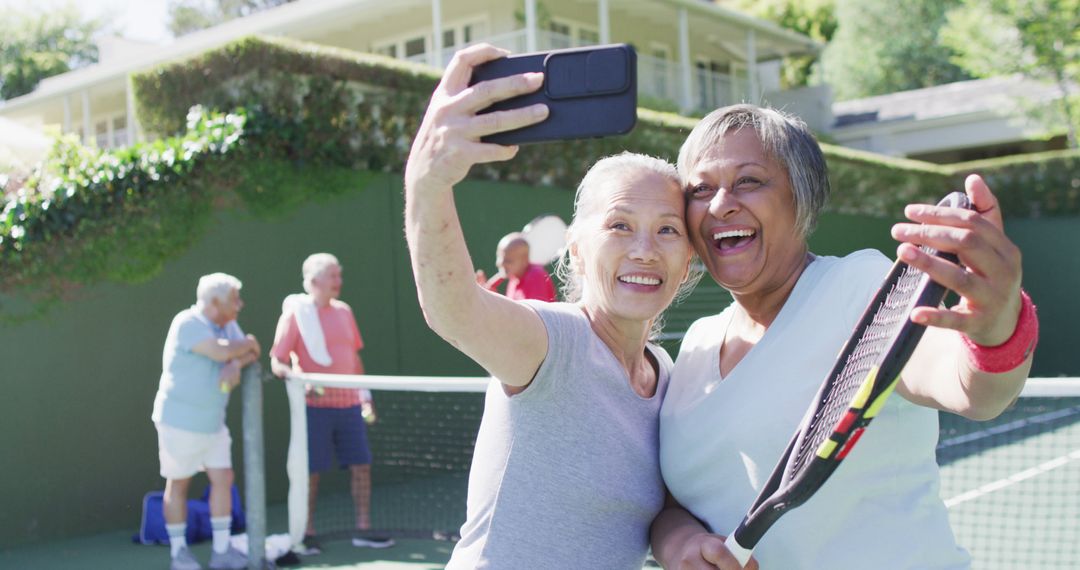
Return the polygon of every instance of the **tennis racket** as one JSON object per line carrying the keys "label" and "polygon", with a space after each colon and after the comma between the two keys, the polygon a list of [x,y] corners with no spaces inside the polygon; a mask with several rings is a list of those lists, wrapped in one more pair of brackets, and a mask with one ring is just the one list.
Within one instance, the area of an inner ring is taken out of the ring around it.
{"label": "tennis racket", "polygon": [[[925,326],[913,323],[909,317],[915,306],[939,306],[947,292],[946,288],[933,281],[922,271],[897,261],[865,311],[813,401],[813,407],[795,433],[767,483],[736,530],[729,534],[725,544],[743,566],[747,563],[753,550],[767,530],[786,512],[803,504],[820,488],[849,453],[894,389],[900,374],[925,330]],[[970,209],[971,205],[965,193],[954,192],[940,202],[939,206]],[[923,246],[925,252],[956,263],[957,256]]]}
{"label": "tennis racket", "polygon": [[557,259],[562,253],[565,246],[567,225],[558,215],[549,214],[539,216],[526,224],[521,232],[525,240],[529,243],[530,253],[530,263],[541,265],[546,265]]}

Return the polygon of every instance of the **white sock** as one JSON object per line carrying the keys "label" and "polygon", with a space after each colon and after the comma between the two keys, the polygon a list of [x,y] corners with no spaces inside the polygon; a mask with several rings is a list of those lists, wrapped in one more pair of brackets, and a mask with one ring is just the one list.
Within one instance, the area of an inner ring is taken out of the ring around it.
{"label": "white sock", "polygon": [[165,524],[169,538],[171,553],[171,557],[175,557],[181,549],[187,546],[186,537],[186,523],[181,523],[177,524]]}
{"label": "white sock", "polygon": [[222,517],[211,517],[211,522],[213,542],[213,550],[218,553],[223,553],[228,549],[230,542],[230,534],[231,516],[224,516]]}

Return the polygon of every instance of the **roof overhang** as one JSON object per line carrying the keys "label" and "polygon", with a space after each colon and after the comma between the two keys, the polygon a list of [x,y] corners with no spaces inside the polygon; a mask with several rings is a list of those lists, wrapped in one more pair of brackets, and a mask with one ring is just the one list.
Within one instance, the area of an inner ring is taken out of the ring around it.
{"label": "roof overhang", "polygon": [[[127,75],[170,61],[194,55],[248,35],[282,35],[314,22],[338,20],[345,14],[363,11],[367,15],[377,11],[383,13],[409,5],[415,6],[429,4],[432,0],[399,0],[389,3],[378,0],[299,0],[183,36],[172,43],[148,49],[144,54],[127,59],[96,64],[44,80],[34,92],[0,103],[0,112],[15,111],[32,106],[43,99],[65,95],[106,83],[127,80]],[[823,46],[813,39],[762,20],[702,0],[624,0],[627,4],[650,5],[666,5],[717,18],[755,32],[756,41],[764,47],[757,54],[759,61],[790,55],[817,53]],[[725,49],[737,53],[745,50],[745,41],[724,41]]]}

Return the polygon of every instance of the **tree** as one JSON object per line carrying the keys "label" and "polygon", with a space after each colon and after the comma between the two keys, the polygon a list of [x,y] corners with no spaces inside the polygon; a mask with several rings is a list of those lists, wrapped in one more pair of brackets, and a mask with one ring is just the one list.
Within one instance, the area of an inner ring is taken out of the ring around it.
{"label": "tree", "polygon": [[970,78],[966,72],[951,61],[954,52],[938,41],[938,31],[944,23],[946,11],[960,4],[960,0],[837,0],[836,9],[837,30],[823,54],[824,78],[831,86],[838,100],[852,99],[932,86]]}
{"label": "tree", "polygon": [[940,32],[942,42],[956,52],[953,61],[975,77],[987,77],[1019,74],[1030,79],[1054,84],[1063,95],[1051,105],[1039,101],[1031,110],[1036,118],[1048,125],[1066,123],[1069,147],[1078,148],[1077,129],[1080,124],[1080,101],[1077,96],[1077,85],[1080,81],[1080,0],[964,0],[963,5],[949,12],[946,24]]}
{"label": "tree", "polygon": [[[836,0],[738,0],[732,3],[731,7],[756,17],[771,21],[784,28],[798,32],[826,45],[832,39],[837,27],[835,8]],[[814,73],[817,56],[796,56],[785,59],[782,69],[782,84],[788,88],[808,85]]]}
{"label": "tree", "polygon": [[104,27],[101,21],[85,18],[73,3],[62,7],[46,10],[21,11],[9,8],[0,23],[0,99],[9,99],[32,92],[41,80],[97,61],[98,51],[93,39]]}
{"label": "tree", "polygon": [[171,33],[176,37],[217,25],[229,20],[247,16],[266,9],[272,8],[295,0],[217,0],[209,2],[205,0],[170,0],[168,9],[169,13],[167,26]]}

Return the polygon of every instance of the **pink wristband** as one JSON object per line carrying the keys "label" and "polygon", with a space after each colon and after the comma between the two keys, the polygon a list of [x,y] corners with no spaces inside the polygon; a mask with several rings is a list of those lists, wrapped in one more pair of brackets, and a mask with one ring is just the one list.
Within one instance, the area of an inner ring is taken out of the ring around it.
{"label": "pink wristband", "polygon": [[979,345],[965,335],[961,335],[966,348],[969,361],[978,370],[990,373],[1001,373],[1011,371],[1025,362],[1035,349],[1038,341],[1039,324],[1035,306],[1026,292],[1021,290],[1022,306],[1015,329],[1011,337],[1001,345],[990,347]]}

